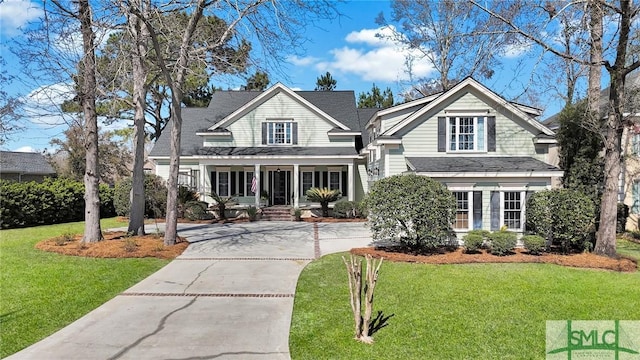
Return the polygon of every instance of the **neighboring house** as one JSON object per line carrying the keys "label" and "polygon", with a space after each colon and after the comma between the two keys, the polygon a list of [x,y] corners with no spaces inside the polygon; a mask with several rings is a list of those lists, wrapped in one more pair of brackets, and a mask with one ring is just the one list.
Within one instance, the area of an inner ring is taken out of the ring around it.
{"label": "neighboring house", "polygon": [[[627,220],[626,226],[627,230],[636,230],[639,228],[638,223],[640,219],[640,71],[635,71],[628,75],[625,84],[625,108],[624,112],[625,122],[629,124],[623,131],[622,139],[623,159],[623,164],[619,183],[618,200],[629,206],[630,214]],[[609,86],[601,91],[600,96],[599,105],[601,116],[607,116],[608,112],[609,94]],[[553,130],[559,129],[559,113],[551,116],[542,122]]]}
{"label": "neighboring house", "polygon": [[[183,119],[179,183],[199,190],[203,201],[214,202],[210,195],[212,191],[221,196],[234,196],[240,204],[260,205],[263,194],[269,205],[287,205],[298,207],[308,204],[304,195],[310,187],[325,187],[341,190],[343,199],[355,200],[363,198],[367,182],[366,163],[359,153],[362,144],[360,119],[353,91],[294,91],[279,83],[263,92],[247,91],[216,91],[208,108],[183,108]],[[166,179],[169,173],[170,130],[161,135],[149,156],[156,164],[156,174]]]}
{"label": "neighboring house", "polygon": [[556,179],[562,176],[562,171],[550,162],[556,150],[555,133],[535,119],[542,113],[537,109],[507,101],[471,78],[467,78],[448,91],[399,105],[377,112],[366,124],[370,142],[363,151],[368,157],[369,181],[398,174],[410,172],[431,177],[445,184],[455,195],[458,205],[454,229],[460,234],[473,229],[498,230],[504,225],[516,232],[523,232],[526,197],[532,192],[550,188]]}
{"label": "neighboring house", "polygon": [[0,151],[0,179],[7,180],[11,180],[21,182],[36,181],[40,182],[46,177],[56,177],[56,172],[41,153],[35,153]]}
{"label": "neighboring house", "polygon": [[[327,187],[341,190],[344,199],[361,201],[370,184],[381,178],[404,173],[414,173],[429,176],[447,185],[459,201],[455,229],[460,233],[473,229],[497,230],[505,223],[509,229],[520,232],[524,229],[525,200],[531,192],[550,188],[555,178],[562,177],[562,171],[549,162],[555,150],[555,134],[536,119],[542,113],[536,109],[507,101],[469,77],[448,91],[384,109],[357,109],[353,91],[293,91],[280,83],[263,92],[217,91],[208,108],[184,108],[179,182],[199,190],[203,200],[211,202],[210,192],[214,191],[223,196],[236,195],[240,203],[260,205],[260,194],[266,191],[270,205],[303,206],[307,204],[304,194],[310,187]],[[169,168],[169,131],[165,131],[150,154],[156,165],[156,173],[166,179]]]}

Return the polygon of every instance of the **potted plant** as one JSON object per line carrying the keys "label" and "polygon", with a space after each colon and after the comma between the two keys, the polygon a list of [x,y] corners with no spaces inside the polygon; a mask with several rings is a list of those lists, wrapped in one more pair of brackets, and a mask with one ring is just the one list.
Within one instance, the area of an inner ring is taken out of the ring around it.
{"label": "potted plant", "polygon": [[260,205],[263,206],[268,206],[269,196],[268,192],[266,190],[262,190],[261,192]]}

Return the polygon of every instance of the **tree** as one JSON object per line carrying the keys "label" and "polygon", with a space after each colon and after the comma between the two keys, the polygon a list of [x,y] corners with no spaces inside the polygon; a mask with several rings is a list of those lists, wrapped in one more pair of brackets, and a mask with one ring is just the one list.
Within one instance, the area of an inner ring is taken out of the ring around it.
{"label": "tree", "polygon": [[270,82],[268,74],[264,72],[258,71],[248,78],[246,84],[240,88],[245,91],[264,91],[268,86]]}
{"label": "tree", "polygon": [[380,88],[373,84],[371,92],[360,93],[358,99],[358,108],[377,108],[382,109],[387,108],[393,106],[394,102],[393,94],[389,87],[387,87],[382,94]]}
{"label": "tree", "polygon": [[2,89],[0,89],[0,146],[3,145],[10,135],[22,130],[22,126],[19,125],[20,115],[20,109],[22,105],[22,102],[19,97],[9,95],[5,90],[11,83],[14,77],[6,72],[6,61],[0,55],[0,66],[2,69],[0,72],[0,81],[3,85]]}
{"label": "tree", "polygon": [[215,91],[221,90],[221,88],[210,85],[204,85],[192,90],[185,94],[183,101],[186,107],[206,107],[208,106]]}
{"label": "tree", "polygon": [[326,188],[314,188],[316,187],[310,189],[306,191],[307,200],[312,202],[316,202],[320,203],[323,217],[328,217],[328,206],[330,202],[337,201],[340,197],[342,193],[338,190],[333,190]]}
{"label": "tree", "polygon": [[364,199],[364,203],[369,212],[369,219],[368,223],[372,231],[373,239],[377,241],[393,241],[417,250],[429,249],[446,244],[455,236],[452,229],[457,207],[455,197],[444,185],[428,177],[411,174],[412,175],[396,175],[376,181]]}
{"label": "tree", "polygon": [[[411,75],[412,71],[411,66],[414,61],[425,61],[436,70],[437,78],[422,80],[434,80],[437,85],[436,91],[446,91],[466,76],[473,76],[480,79],[492,77],[501,52],[501,47],[510,38],[503,33],[494,30],[498,23],[466,1],[448,0],[435,1],[427,0],[393,0],[391,21],[400,24],[399,30],[381,14],[375,19],[378,24],[390,30],[392,40],[409,48],[418,50],[421,54],[420,58],[408,57],[406,61]],[[414,84],[417,79],[410,79]]]}
{"label": "tree", "polygon": [[336,80],[332,78],[331,73],[327,71],[325,75],[321,75],[317,78],[315,91],[331,91],[335,90],[335,89],[337,82]]}
{"label": "tree", "polygon": [[[624,129],[632,124],[630,118],[624,116],[625,110],[625,82],[627,74],[640,67],[640,59],[636,56],[629,56],[628,50],[632,47],[634,40],[631,36],[640,16],[640,4],[635,4],[630,0],[607,1],[597,0],[589,0],[591,25],[599,28],[602,21],[600,7],[611,13],[609,27],[614,29],[611,33],[608,49],[608,59],[603,58],[599,60],[599,46],[603,33],[598,29],[591,31],[591,41],[592,51],[590,60],[586,61],[566,53],[561,49],[556,48],[554,43],[540,37],[541,29],[535,32],[519,25],[521,19],[492,10],[476,1],[470,1],[476,6],[507,25],[511,31],[536,44],[554,55],[593,67],[603,68],[608,72],[610,80],[610,89],[604,117],[599,116],[591,120],[590,128],[603,136],[604,148],[604,185],[600,208],[600,217],[596,243],[594,250],[599,255],[616,256],[616,237],[618,186],[623,158],[622,137]],[[594,105],[597,82],[591,76],[589,92],[593,91],[589,106],[593,110],[597,109]],[[528,7],[527,20],[535,15],[534,9]],[[566,6],[579,6],[574,3]]]}

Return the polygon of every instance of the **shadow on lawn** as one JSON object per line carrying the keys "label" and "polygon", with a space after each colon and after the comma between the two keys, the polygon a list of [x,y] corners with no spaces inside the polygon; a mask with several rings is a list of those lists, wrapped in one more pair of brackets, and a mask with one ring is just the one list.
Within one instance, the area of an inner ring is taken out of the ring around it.
{"label": "shadow on lawn", "polygon": [[371,336],[383,328],[389,325],[388,322],[389,319],[395,315],[393,314],[386,316],[385,317],[383,311],[378,311],[376,317],[373,319],[369,325],[368,333],[370,337]]}

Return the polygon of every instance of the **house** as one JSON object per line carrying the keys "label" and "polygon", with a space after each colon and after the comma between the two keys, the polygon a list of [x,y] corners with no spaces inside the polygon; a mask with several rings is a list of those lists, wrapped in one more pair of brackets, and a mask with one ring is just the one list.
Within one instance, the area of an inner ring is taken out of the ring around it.
{"label": "house", "polygon": [[39,182],[43,181],[45,177],[56,177],[56,172],[41,153],[0,151],[0,179],[21,182],[35,181]]}
{"label": "house", "polygon": [[524,231],[524,214],[527,195],[535,191],[549,189],[563,173],[550,161],[555,158],[556,147],[555,134],[537,120],[541,113],[538,109],[507,101],[472,78],[467,78],[446,92],[436,94],[379,111],[368,120],[366,127],[370,143],[362,150],[368,157],[369,180],[374,181],[384,177],[410,172],[431,177],[445,184],[455,195],[458,205],[454,228],[460,234],[473,229],[498,230],[505,224],[512,231],[520,232]]}
{"label": "house", "polygon": [[[280,83],[262,92],[217,91],[207,109],[184,109],[180,171],[180,182],[198,189],[204,201],[213,201],[208,195],[212,190],[223,196],[236,195],[240,203],[259,205],[262,192],[267,195],[269,205],[287,205],[298,207],[308,205],[303,194],[311,187],[326,187],[342,190],[343,199],[360,201],[372,183],[384,177],[410,172],[431,177],[447,185],[455,194],[458,204],[455,228],[460,233],[473,229],[498,229],[504,224],[514,231],[523,231],[526,195],[534,191],[550,188],[554,180],[562,176],[562,172],[550,162],[556,145],[553,132],[538,121],[540,110],[507,101],[469,77],[448,91],[384,109],[357,109],[353,91],[293,91]],[[155,161],[157,174],[167,179],[169,166],[169,132],[164,132],[149,156]]]}
{"label": "house", "polygon": [[[363,198],[367,182],[366,163],[359,153],[362,143],[360,114],[355,105],[354,91],[294,91],[279,83],[262,92],[248,91],[215,91],[208,108],[184,108],[179,182],[198,190],[203,201],[214,202],[210,195],[212,191],[221,196],[234,196],[241,205],[282,205],[301,207],[309,204],[304,195],[311,187],[326,187],[340,190],[343,199],[354,200]],[[149,156],[156,164],[156,174],[166,179],[169,173],[170,135],[167,130],[159,138]]]}

